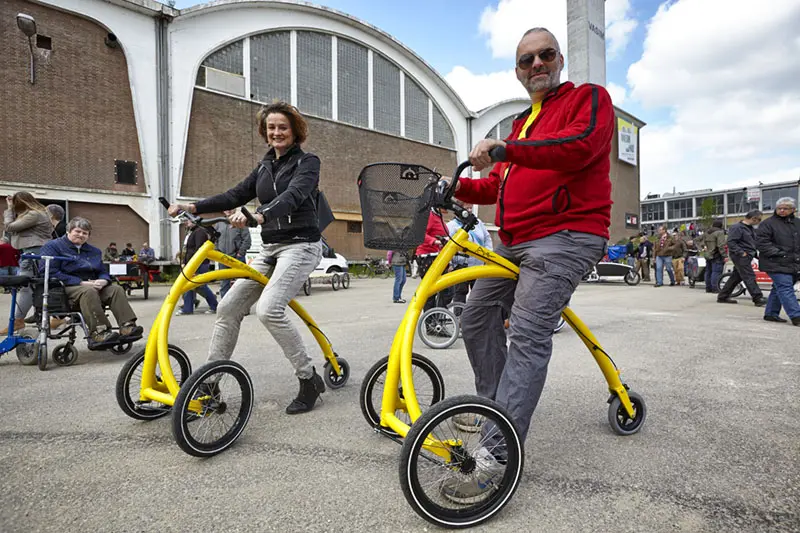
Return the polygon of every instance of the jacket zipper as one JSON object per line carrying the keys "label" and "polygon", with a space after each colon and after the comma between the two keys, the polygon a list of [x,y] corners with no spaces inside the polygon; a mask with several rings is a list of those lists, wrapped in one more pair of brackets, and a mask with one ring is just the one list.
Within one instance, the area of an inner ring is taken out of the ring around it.
{"label": "jacket zipper", "polygon": [[[510,174],[513,165],[510,163],[500,186],[500,196],[499,200],[500,214],[500,230],[507,234],[512,241],[513,239],[513,235],[504,228],[504,199],[505,187],[507,178]],[[544,109],[544,105],[547,100],[553,97],[557,93],[553,93],[546,96],[543,100],[539,113],[529,127],[529,131],[533,129],[536,123],[539,119]],[[524,128],[524,121],[523,126]]]}
{"label": "jacket zipper", "polygon": [[[270,170],[270,177],[273,185],[273,189],[275,194],[275,198],[277,198],[278,194],[276,184],[276,176],[273,176]],[[281,230],[280,220],[279,216],[277,219],[278,229]]]}

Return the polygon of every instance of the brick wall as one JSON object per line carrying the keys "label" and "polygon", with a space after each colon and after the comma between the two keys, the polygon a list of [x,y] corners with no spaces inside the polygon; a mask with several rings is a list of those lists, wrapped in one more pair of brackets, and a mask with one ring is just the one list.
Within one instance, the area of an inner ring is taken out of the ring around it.
{"label": "brick wall", "polygon": [[116,242],[118,250],[122,250],[127,242],[131,242],[137,253],[143,242],[148,241],[149,229],[148,223],[136,214],[129,206],[74,202],[69,202],[69,214],[70,218],[78,216],[88,219],[93,227],[89,242],[94,246],[104,250],[111,241]]}
{"label": "brick wall", "polygon": [[[219,193],[241,181],[263,156],[268,148],[258,135],[254,117],[260,105],[197,89],[194,92],[180,195],[191,197],[203,197]],[[385,161],[418,163],[450,176],[456,165],[456,156],[454,151],[308,116],[309,136],[303,148],[318,155],[321,160],[321,178],[320,187],[325,193],[334,211],[361,213],[356,180],[362,168],[371,163]],[[347,233],[347,221],[335,221],[325,232],[326,239],[339,253],[352,260],[362,260],[367,255],[383,255],[380,251],[363,249],[363,234]]]}
{"label": "brick wall", "polygon": [[[126,60],[121,48],[111,49],[103,43],[108,31],[91,21],[30,2],[18,0],[3,0],[0,7],[0,103],[0,180],[121,191],[145,191]],[[21,12],[34,16],[38,33],[52,38],[52,55],[48,65],[40,61],[36,67],[36,83],[31,85],[29,79],[29,49],[27,39],[16,25],[16,14]],[[138,183],[134,185],[115,184],[115,159],[138,162]]]}

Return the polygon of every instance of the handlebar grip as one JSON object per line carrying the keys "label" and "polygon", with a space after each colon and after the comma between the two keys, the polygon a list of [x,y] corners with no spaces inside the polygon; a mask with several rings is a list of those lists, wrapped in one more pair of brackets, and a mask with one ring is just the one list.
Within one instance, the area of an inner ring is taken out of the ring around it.
{"label": "handlebar grip", "polygon": [[496,146],[489,151],[489,154],[493,162],[500,162],[505,161],[506,157],[506,150],[504,146]]}
{"label": "handlebar grip", "polygon": [[163,197],[159,197],[158,199],[159,201],[165,209],[168,209],[170,207],[170,203]]}
{"label": "handlebar grip", "polygon": [[247,225],[250,227],[258,227],[258,223],[256,220],[245,206],[242,206],[241,209],[242,214],[244,215],[247,220]]}

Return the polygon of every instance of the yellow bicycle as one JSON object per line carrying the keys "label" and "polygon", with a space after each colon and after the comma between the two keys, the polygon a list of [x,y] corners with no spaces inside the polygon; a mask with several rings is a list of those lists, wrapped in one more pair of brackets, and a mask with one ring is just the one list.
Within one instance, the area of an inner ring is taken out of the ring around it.
{"label": "yellow bicycle", "polygon": [[[183,350],[168,342],[169,326],[175,307],[184,293],[201,285],[224,279],[249,278],[266,286],[268,278],[244,263],[222,253],[215,248],[216,235],[212,225],[228,219],[223,217],[205,219],[183,212],[177,217],[207,228],[213,238],[204,243],[183,268],[180,275],[171,288],[150,330],[145,348],[130,359],[122,368],[116,384],[116,395],[119,406],[126,415],[138,420],[154,420],[172,412],[172,433],[179,447],[188,454],[199,457],[213,456],[230,447],[241,434],[249,420],[254,403],[253,386],[249,375],[241,364],[228,360],[211,361],[192,373],[190,360]],[[309,328],[319,345],[326,360],[322,377],[330,389],[342,388],[349,380],[349,363],[335,353],[329,340],[306,311],[295,299],[288,305]],[[206,258],[229,267],[196,275],[197,270]],[[243,206],[242,210],[251,226],[257,223]],[[170,204],[161,198],[166,209]]]}
{"label": "yellow bicycle", "polygon": [[[418,322],[427,298],[451,286],[479,278],[518,278],[519,268],[504,258],[469,241],[468,233],[477,223],[477,218],[468,210],[452,201],[457,179],[470,163],[459,164],[450,186],[436,173],[422,166],[392,163],[378,163],[364,167],[357,182],[362,207],[365,247],[379,249],[410,249],[422,243],[431,207],[452,210],[463,226],[445,245],[421,282],[395,334],[389,355],[376,363],[364,378],[360,393],[361,409],[368,423],[378,432],[402,443],[399,473],[402,490],[409,504],[425,520],[443,527],[456,528],[474,526],[492,517],[509,502],[520,481],[524,460],[524,446],[507,411],[493,400],[473,395],[463,395],[444,399],[444,380],[433,362],[411,351]],[[632,435],[640,430],[646,418],[646,404],[640,395],[629,391],[613,361],[588,328],[571,309],[565,308],[561,316],[586,345],[606,379],[610,393],[608,419],[613,430],[620,435]],[[478,259],[485,264],[443,273],[457,251]],[[468,482],[480,485],[480,497],[467,498],[446,490],[452,480],[461,485]],[[494,153],[494,159],[503,159],[502,154]]]}

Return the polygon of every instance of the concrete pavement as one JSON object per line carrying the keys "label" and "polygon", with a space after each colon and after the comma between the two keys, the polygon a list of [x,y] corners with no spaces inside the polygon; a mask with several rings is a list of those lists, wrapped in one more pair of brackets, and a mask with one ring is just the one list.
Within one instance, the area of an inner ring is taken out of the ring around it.
{"label": "concrete pavement", "polygon": [[[391,303],[391,280],[354,280],[349,291],[315,287],[311,297],[300,298],[352,369],[348,386],[323,394],[324,403],[309,414],[289,417],[283,411],[298,389],[289,365],[254,315],[247,317],[235,356],[252,374],[257,402],[250,423],[235,446],[213,459],[199,460],[184,454],[173,442],[168,418],[145,423],[127,418],[116,405],[113,386],[126,357],[88,351],[81,341],[78,361],[72,368],[51,366],[46,372],[20,365],[12,352],[0,358],[0,529],[4,532],[59,531],[430,531],[436,529],[413,513],[402,495],[397,474],[400,446],[371,432],[359,411],[358,390],[367,368],[386,353],[405,307]],[[612,433],[606,420],[608,392],[599,370],[575,334],[568,329],[557,335],[548,381],[528,437],[523,482],[508,507],[477,531],[688,531],[800,531],[800,355],[797,350],[800,328],[764,322],[761,311],[742,298],[739,305],[720,305],[700,289],[604,284],[581,284],[572,305],[615,360],[628,384],[648,401],[648,421],[640,434],[622,438]],[[474,391],[471,372],[460,339],[450,350],[434,351],[418,341],[415,349],[434,360],[446,378],[447,396]],[[174,317],[170,340],[188,352],[196,369],[204,362],[214,315]],[[167,289],[155,286],[147,302],[134,293],[132,304],[148,329]],[[8,309],[9,296],[0,296],[0,308]],[[404,294],[409,296],[417,280],[410,279]]]}

